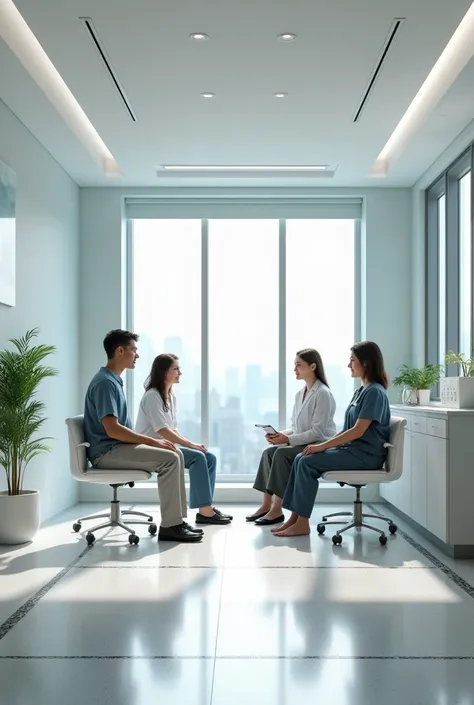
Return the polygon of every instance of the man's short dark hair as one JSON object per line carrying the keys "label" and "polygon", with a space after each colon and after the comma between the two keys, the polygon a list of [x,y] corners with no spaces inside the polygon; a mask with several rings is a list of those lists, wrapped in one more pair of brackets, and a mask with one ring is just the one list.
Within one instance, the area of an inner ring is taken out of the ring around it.
{"label": "man's short dark hair", "polygon": [[116,329],[107,333],[103,341],[103,345],[108,359],[112,359],[115,355],[117,348],[122,347],[127,347],[133,341],[137,342],[139,338],[137,334],[121,329]]}

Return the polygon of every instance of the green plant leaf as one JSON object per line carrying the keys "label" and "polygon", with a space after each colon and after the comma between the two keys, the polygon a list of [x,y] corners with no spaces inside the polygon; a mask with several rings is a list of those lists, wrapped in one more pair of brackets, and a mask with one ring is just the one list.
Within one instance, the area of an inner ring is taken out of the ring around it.
{"label": "green plant leaf", "polygon": [[415,390],[426,389],[430,389],[434,384],[438,383],[443,369],[443,365],[437,365],[429,364],[422,368],[414,368],[404,364],[399,369],[399,375],[393,379],[393,384],[396,386],[404,386]]}
{"label": "green plant leaf", "polygon": [[49,452],[50,447],[44,442],[51,439],[35,437],[46,420],[44,414],[45,404],[36,397],[41,383],[48,378],[58,376],[58,371],[52,367],[43,364],[46,358],[55,353],[55,345],[32,345],[39,332],[36,328],[28,331],[23,337],[10,339],[13,350],[0,350],[0,463],[6,471],[9,494],[18,494],[21,490],[25,469],[32,459],[41,453]]}

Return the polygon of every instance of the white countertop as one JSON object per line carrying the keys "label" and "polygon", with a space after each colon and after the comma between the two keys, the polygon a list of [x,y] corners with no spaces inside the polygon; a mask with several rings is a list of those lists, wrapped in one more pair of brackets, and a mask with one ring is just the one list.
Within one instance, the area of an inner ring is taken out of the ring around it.
{"label": "white countertop", "polygon": [[433,402],[426,406],[416,405],[391,404],[391,409],[406,413],[432,413],[448,415],[451,414],[474,415],[474,409],[459,409],[447,407],[443,407],[440,402]]}

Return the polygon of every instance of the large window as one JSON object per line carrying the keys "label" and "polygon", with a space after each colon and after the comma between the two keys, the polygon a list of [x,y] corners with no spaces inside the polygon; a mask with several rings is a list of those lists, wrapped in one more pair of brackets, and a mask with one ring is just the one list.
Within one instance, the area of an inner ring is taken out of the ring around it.
{"label": "large window", "polygon": [[438,349],[439,355],[438,360],[439,364],[444,365],[446,350],[446,254],[446,196],[444,194],[439,197],[437,202],[438,218],[438,271],[439,293],[438,328],[439,341],[438,342]]}
{"label": "large window", "polygon": [[130,325],[140,335],[138,364],[133,376],[132,412],[135,419],[146,378],[154,358],[159,352],[170,352],[180,356],[181,381],[175,392],[177,396],[179,431],[193,441],[205,443],[218,457],[218,471],[221,478],[237,480],[255,474],[261,453],[266,446],[262,430],[255,428],[255,423],[269,423],[280,429],[288,424],[298,385],[294,379],[293,366],[295,353],[303,347],[316,347],[322,354],[329,382],[337,402],[336,423],[342,427],[343,414],[354,388],[347,366],[350,348],[356,337],[356,303],[357,221],[353,219],[176,219],[133,219],[129,221],[131,275],[129,279]]}
{"label": "large window", "polygon": [[[446,351],[451,350],[464,353],[469,358],[472,353],[473,288],[472,283],[473,260],[472,237],[472,214],[471,210],[472,188],[471,178],[473,155],[472,147],[449,167],[427,191],[426,273],[427,277],[426,298],[426,340],[427,362],[444,364]],[[447,372],[456,374],[456,369]]]}
{"label": "large window", "polygon": [[170,352],[179,356],[183,373],[177,394],[179,408],[180,430],[184,435],[198,439],[201,434],[201,220],[135,220],[133,229],[132,270],[133,289],[131,299],[133,307],[132,317],[134,330],[139,334],[139,357],[133,376],[133,415],[135,419],[144,389],[144,384],[156,355],[163,352]]}
{"label": "large window", "polygon": [[321,353],[329,383],[337,402],[335,419],[338,427],[342,427],[346,408],[354,389],[354,384],[347,368],[351,347],[354,343],[355,245],[353,221],[309,220],[288,220],[286,228],[286,299],[287,409],[290,414],[294,402],[294,398],[301,385],[293,375],[294,354],[303,347],[315,347]]}
{"label": "large window", "polygon": [[471,220],[471,171],[459,180],[459,213],[460,251],[460,314],[459,327],[460,349],[469,357],[471,352],[472,344],[471,338],[472,304],[472,278],[471,280],[472,265]]}

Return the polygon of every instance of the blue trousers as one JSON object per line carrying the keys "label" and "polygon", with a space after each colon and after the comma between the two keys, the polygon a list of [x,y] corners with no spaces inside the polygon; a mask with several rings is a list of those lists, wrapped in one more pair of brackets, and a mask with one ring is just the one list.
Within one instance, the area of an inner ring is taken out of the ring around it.
{"label": "blue trousers", "polygon": [[190,492],[189,507],[193,509],[212,505],[216,478],[216,471],[217,459],[211,452],[204,452],[184,447],[180,447],[181,452],[183,453],[185,466],[189,470],[190,482]]}
{"label": "blue trousers", "polygon": [[383,466],[384,458],[373,456],[360,457],[346,448],[341,447],[328,449],[322,452],[305,456],[301,452],[294,460],[290,477],[283,499],[283,507],[305,518],[310,518],[319,486],[319,478],[326,472],[340,470],[377,470]]}

